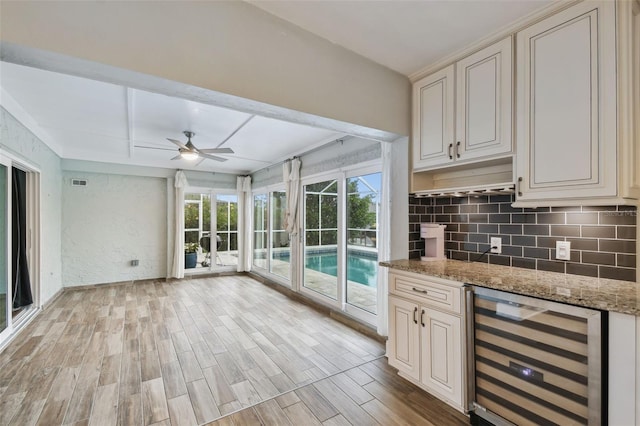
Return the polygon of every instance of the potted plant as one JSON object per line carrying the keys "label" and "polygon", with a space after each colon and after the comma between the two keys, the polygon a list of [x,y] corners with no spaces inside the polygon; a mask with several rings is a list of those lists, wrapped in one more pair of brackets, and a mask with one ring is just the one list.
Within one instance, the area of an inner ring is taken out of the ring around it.
{"label": "potted plant", "polygon": [[199,245],[198,243],[185,243],[185,268],[195,268],[197,263],[197,252]]}

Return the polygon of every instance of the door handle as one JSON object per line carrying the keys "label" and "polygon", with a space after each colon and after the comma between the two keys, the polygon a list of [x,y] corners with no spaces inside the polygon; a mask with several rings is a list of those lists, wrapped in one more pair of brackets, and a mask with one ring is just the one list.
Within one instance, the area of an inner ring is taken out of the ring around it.
{"label": "door handle", "polygon": [[449,144],[448,149],[448,155],[450,160],[454,159],[453,158],[452,152],[453,144]]}
{"label": "door handle", "polygon": [[424,326],[425,328],[425,324],[423,319],[425,312],[424,308],[423,310],[422,308],[421,313],[420,322],[423,328]]}
{"label": "door handle", "polygon": [[461,143],[459,140],[456,144],[455,153],[456,153],[456,157],[459,158],[460,158],[460,153],[459,151]]}
{"label": "door handle", "polygon": [[413,319],[414,323],[416,324],[418,323],[417,318],[417,312],[418,308],[416,307],[414,308]]}
{"label": "door handle", "polygon": [[516,188],[517,194],[520,198],[523,195],[521,189],[521,184],[523,180],[523,178],[522,177],[518,177],[517,182]]}

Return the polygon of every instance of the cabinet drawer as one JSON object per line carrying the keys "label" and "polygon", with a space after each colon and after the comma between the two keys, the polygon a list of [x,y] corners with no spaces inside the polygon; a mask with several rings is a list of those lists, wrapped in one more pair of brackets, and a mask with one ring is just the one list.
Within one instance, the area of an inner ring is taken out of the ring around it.
{"label": "cabinet drawer", "polygon": [[453,285],[449,285],[445,284],[446,280],[441,280],[442,283],[435,282],[438,278],[427,278],[419,275],[399,274],[394,272],[389,274],[389,289],[391,293],[410,298],[417,301],[423,305],[437,308],[444,311],[461,314],[461,287]]}

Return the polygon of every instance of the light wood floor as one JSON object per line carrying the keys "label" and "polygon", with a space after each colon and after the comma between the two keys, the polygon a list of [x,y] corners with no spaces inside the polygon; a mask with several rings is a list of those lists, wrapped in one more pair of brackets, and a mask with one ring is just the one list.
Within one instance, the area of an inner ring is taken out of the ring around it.
{"label": "light wood floor", "polygon": [[114,286],[103,286],[67,291],[25,329],[0,355],[0,425],[116,425],[197,425],[217,420],[214,424],[310,425],[315,424],[466,424],[465,417],[396,376],[383,357],[383,345],[247,277],[246,276],[195,279],[169,283],[163,281]]}

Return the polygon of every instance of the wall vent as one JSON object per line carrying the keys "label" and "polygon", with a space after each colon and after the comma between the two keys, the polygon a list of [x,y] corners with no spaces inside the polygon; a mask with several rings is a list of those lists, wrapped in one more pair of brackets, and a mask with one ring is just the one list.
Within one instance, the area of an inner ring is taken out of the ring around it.
{"label": "wall vent", "polygon": [[87,186],[87,180],[85,179],[79,179],[73,178],[75,179],[71,179],[71,185],[74,186]]}

